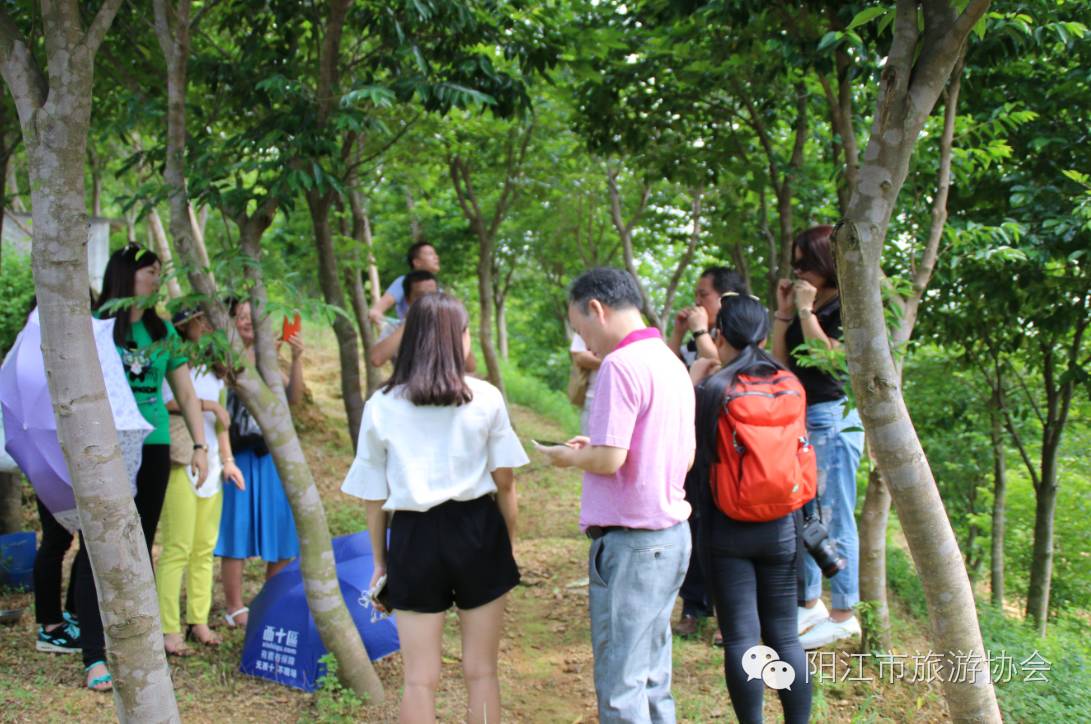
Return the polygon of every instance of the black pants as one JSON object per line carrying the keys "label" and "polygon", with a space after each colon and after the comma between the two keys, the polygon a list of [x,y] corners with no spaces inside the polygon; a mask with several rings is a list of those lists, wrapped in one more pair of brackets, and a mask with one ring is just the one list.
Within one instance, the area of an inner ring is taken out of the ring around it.
{"label": "black pants", "polygon": [[[40,499],[35,496],[42,530],[42,537],[35,559],[33,573],[36,622],[40,625],[51,625],[63,622],[61,603],[61,591],[64,558],[72,542],[74,536],[59,524]],[[65,600],[64,609],[71,613],[76,613],[75,600],[76,567],[73,567]]]}
{"label": "black pants", "polygon": [[712,604],[706,586],[706,578],[703,568],[702,557],[699,553],[702,544],[701,533],[701,517],[704,513],[699,496],[699,485],[708,485],[707,475],[698,474],[698,467],[696,466],[687,473],[685,481],[686,500],[691,504],[693,511],[689,519],[693,553],[690,558],[687,571],[679,592],[683,605],[681,614],[702,618],[712,614]]}
{"label": "black pants", "polygon": [[[144,445],[142,452],[142,462],[137,477],[137,492],[134,500],[140,519],[150,561],[152,548],[169,478],[170,466],[169,445]],[[95,583],[82,532],[80,536],[80,550],[74,565],[79,567],[76,571],[83,661],[86,666],[105,659],[105,641]]]}
{"label": "black pants", "polygon": [[806,658],[799,642],[797,627],[797,534],[795,514],[769,523],[748,523],[732,521],[717,512],[707,521],[709,542],[706,552],[707,574],[724,640],[724,666],[726,683],[736,715],[743,724],[762,721],[762,704],[765,685],[761,678],[749,680],[742,664],[744,655],[753,646],[763,644],[773,649],[781,661],[791,665],[797,674],[790,688],[778,690],[786,723],[807,723],[810,714],[811,694]]}

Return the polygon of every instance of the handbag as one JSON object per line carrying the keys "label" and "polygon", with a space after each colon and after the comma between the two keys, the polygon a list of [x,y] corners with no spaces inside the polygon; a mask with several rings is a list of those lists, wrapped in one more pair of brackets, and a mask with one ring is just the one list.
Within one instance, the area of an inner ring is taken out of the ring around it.
{"label": "handbag", "polygon": [[567,393],[568,397],[572,404],[579,408],[583,407],[585,403],[588,391],[591,371],[578,365],[573,362],[571,370]]}
{"label": "handbag", "polygon": [[173,465],[188,466],[192,461],[194,451],[193,447],[194,443],[182,414],[171,414],[169,418],[170,450],[170,460]]}

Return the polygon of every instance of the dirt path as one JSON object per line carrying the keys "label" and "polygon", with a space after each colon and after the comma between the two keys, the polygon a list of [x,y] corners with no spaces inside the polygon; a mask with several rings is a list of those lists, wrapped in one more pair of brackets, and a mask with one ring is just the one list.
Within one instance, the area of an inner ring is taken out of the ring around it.
{"label": "dirt path", "polygon": [[[587,540],[577,531],[580,475],[548,468],[534,452],[531,464],[519,472],[520,532],[515,546],[524,581],[511,595],[500,663],[505,715],[512,722],[588,722],[596,720],[587,606],[586,567]],[[391,700],[385,705],[351,709],[329,696],[307,694],[237,673],[243,634],[220,627],[225,645],[190,658],[170,661],[183,721],[228,722],[395,721],[401,682],[400,660],[396,655],[376,664]],[[38,654],[34,649],[35,628],[30,610],[22,623],[0,629],[0,720],[26,722],[105,722],[115,720],[112,698],[84,690],[79,657]],[[361,531],[365,515],[359,502],[337,491],[351,460],[351,448],[343,423],[343,410],[337,395],[336,357],[321,338],[308,355],[307,377],[312,399],[296,418],[310,462],[317,475],[334,535]],[[932,721],[944,718],[938,691],[904,684],[844,681],[817,684],[812,721]],[[735,721],[722,679],[722,651],[709,645],[710,628],[702,640],[674,642],[674,688],[680,721],[705,722]],[[445,636],[442,682],[437,702],[441,721],[461,722],[466,696],[460,673],[460,644],[453,612]],[[513,407],[512,418],[521,439],[556,439],[565,433],[554,423],[525,408]],[[926,648],[918,624],[898,616],[904,651]],[[246,590],[251,597],[261,588],[261,567],[253,562],[247,570]],[[30,604],[29,594],[0,594],[0,608]],[[776,697],[767,697],[766,716],[770,722],[782,719]],[[222,596],[217,582],[212,622],[222,622]],[[38,527],[33,507],[25,505],[27,528]],[[839,655],[846,671],[850,650],[847,646]]]}

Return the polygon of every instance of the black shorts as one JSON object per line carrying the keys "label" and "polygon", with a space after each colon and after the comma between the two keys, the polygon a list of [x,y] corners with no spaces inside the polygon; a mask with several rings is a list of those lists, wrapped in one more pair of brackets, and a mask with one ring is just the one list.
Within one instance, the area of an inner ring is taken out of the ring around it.
{"label": "black shorts", "polygon": [[450,501],[424,512],[398,511],[392,516],[387,566],[389,602],[393,609],[424,613],[438,613],[448,610],[452,604],[463,610],[473,609],[495,600],[516,586],[520,579],[507,528],[495,500],[489,495],[468,502]]}

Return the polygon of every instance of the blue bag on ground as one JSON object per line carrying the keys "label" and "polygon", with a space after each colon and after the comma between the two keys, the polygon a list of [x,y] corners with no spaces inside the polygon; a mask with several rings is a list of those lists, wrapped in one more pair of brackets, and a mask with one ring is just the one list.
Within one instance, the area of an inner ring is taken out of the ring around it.
{"label": "blue bag on ground", "polygon": [[[321,641],[305,597],[299,564],[298,559],[267,581],[251,605],[240,666],[240,672],[310,692],[317,688],[317,680],[325,674],[325,665],[319,661],[327,652]],[[338,579],[343,597],[372,661],[398,651],[399,645],[394,619],[390,618],[371,623],[371,609],[360,604],[361,595],[365,596],[374,570],[371,547],[367,531],[337,538],[332,541]]]}
{"label": "blue bag on ground", "polygon": [[36,534],[32,531],[24,531],[0,535],[0,585],[27,590],[33,590],[33,570],[36,553]]}

